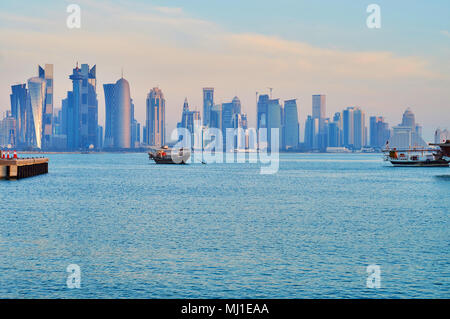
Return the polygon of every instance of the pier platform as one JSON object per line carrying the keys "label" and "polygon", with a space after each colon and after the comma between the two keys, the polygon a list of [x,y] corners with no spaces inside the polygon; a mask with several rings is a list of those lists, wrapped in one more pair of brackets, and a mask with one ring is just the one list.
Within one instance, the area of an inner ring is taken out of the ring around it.
{"label": "pier platform", "polygon": [[49,158],[21,158],[19,159],[0,159],[0,179],[20,179],[34,176],[48,173],[48,166]]}

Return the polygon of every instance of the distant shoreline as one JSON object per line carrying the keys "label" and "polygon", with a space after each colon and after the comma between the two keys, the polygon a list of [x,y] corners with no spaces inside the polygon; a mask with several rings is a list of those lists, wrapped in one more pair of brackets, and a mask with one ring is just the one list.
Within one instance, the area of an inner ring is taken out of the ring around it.
{"label": "distant shoreline", "polygon": [[[141,151],[135,150],[137,151],[95,151],[91,152],[73,151],[17,151],[17,153],[24,154],[82,154],[86,155],[93,154],[128,154],[147,153],[147,151]],[[281,151],[278,153],[285,154],[380,154],[383,152],[305,152],[285,151]],[[246,154],[247,152],[243,152],[240,154]],[[248,152],[250,153],[258,153],[256,152]]]}
{"label": "distant shoreline", "polygon": [[105,152],[107,151],[91,152],[71,151],[17,151],[17,153],[24,154],[86,154],[84,155],[91,154],[110,154],[108,153],[115,154],[138,153],[146,153],[146,151],[132,151],[128,152],[122,151],[111,151]]}

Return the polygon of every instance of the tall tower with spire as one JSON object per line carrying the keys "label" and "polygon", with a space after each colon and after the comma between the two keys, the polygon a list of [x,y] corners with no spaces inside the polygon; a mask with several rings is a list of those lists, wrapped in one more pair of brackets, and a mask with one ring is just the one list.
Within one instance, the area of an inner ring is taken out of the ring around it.
{"label": "tall tower with spire", "polygon": [[73,90],[68,92],[67,101],[67,113],[65,121],[67,126],[67,145],[68,149],[75,150],[84,149],[97,148],[98,138],[97,139],[98,129],[98,103],[96,91],[96,66],[89,68],[89,64],[82,64],[80,69],[77,62],[76,67],[73,72],[69,77],[72,81],[73,85]]}
{"label": "tall tower with spire", "polygon": [[187,98],[185,98],[183,105],[182,117],[180,122],[177,125],[178,128],[183,128],[187,129],[192,133],[194,133],[195,128],[199,126],[201,126],[201,113],[198,111],[192,111],[190,110]]}

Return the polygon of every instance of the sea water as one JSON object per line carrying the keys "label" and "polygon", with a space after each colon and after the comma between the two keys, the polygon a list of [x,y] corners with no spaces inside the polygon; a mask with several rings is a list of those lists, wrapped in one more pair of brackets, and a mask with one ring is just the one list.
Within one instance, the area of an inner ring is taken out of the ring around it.
{"label": "sea water", "polygon": [[[50,154],[49,174],[16,181],[0,181],[0,298],[446,298],[450,298],[450,168],[395,168],[384,162],[380,154],[280,154],[279,172],[262,176],[259,163],[237,163],[174,165],[156,165],[142,154]],[[80,288],[69,288],[67,266],[78,264]],[[379,265],[379,288],[368,288],[368,265]]]}

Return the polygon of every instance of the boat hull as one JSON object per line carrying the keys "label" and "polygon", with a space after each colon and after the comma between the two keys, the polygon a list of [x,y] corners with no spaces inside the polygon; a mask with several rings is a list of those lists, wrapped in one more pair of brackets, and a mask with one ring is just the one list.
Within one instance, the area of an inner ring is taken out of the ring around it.
{"label": "boat hull", "polygon": [[157,164],[178,164],[182,165],[186,164],[186,162],[182,160],[182,161],[178,163],[173,161],[172,158],[166,158],[150,157],[150,159],[155,160],[153,161]]}
{"label": "boat hull", "polygon": [[417,161],[391,160],[391,164],[396,167],[449,167],[449,162],[442,160],[421,161]]}

